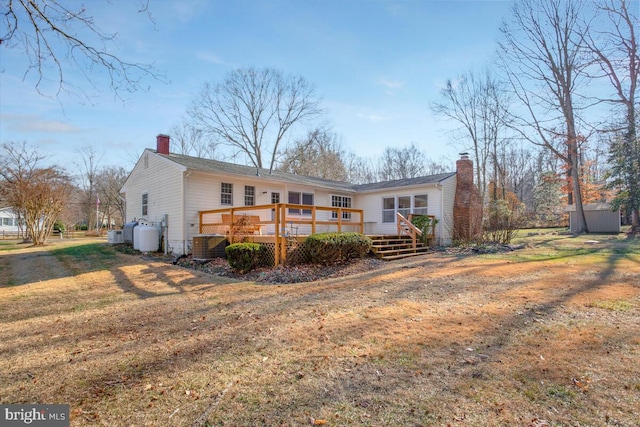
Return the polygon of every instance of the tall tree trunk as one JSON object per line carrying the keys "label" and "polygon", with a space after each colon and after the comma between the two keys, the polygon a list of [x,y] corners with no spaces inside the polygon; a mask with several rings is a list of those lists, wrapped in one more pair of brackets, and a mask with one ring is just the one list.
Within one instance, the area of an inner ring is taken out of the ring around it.
{"label": "tall tree trunk", "polygon": [[[632,102],[627,102],[627,131],[625,137],[625,143],[627,159],[624,160],[630,163],[628,165],[629,182],[636,182],[635,188],[630,188],[630,190],[640,194],[640,183],[635,179],[640,179],[640,176],[634,179],[633,174],[637,174],[640,167],[640,159],[636,158],[633,148],[638,143],[635,122],[636,124],[635,106],[632,97]],[[631,210],[631,233],[640,233],[640,210],[638,206],[634,206]],[[639,197],[631,197],[630,200],[638,200]],[[636,163],[634,168],[634,162]]]}
{"label": "tall tree trunk", "polygon": [[576,211],[576,223],[573,228],[575,233],[589,233],[584,211],[581,188],[580,160],[577,134],[573,122],[573,113],[571,109],[567,109],[566,117],[568,125],[567,130],[569,153],[569,161],[573,198]]}

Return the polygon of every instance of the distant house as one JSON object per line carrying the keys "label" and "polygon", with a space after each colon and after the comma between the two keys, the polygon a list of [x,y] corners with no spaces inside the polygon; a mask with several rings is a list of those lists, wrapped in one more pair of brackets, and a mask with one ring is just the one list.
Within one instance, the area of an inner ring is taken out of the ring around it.
{"label": "distant house", "polygon": [[0,209],[0,236],[5,237],[17,237],[22,231],[23,227],[20,226],[20,221],[18,216],[11,207],[5,207]]}
{"label": "distant house", "polygon": [[[606,203],[598,203],[594,204],[584,204],[583,208],[588,229],[590,233],[619,233],[621,230],[621,217],[620,210],[612,210],[610,205]],[[577,214],[575,205],[570,205],[565,209],[569,214],[569,225],[570,231],[577,232]]]}
{"label": "distant house", "polygon": [[[165,226],[165,241],[170,253],[177,254],[190,253],[192,238],[202,232],[201,212],[218,209],[245,207],[258,208],[263,205],[284,204],[305,205],[298,208],[287,208],[285,222],[301,222],[312,215],[312,209],[304,209],[304,206],[328,207],[361,210],[363,218],[352,218],[350,212],[342,212],[341,217],[336,219],[336,211],[327,212],[326,222],[339,221],[344,224],[352,220],[364,225],[364,234],[389,235],[397,233],[397,213],[432,215],[439,220],[435,229],[436,243],[446,245],[452,242],[454,197],[456,192],[457,173],[453,172],[414,178],[359,185],[262,169],[230,163],[171,153],[169,149],[170,139],[165,135],[158,135],[156,149],[146,149],[124,183],[121,192],[126,202],[126,222],[144,220]],[[255,210],[260,220],[266,223],[274,218],[274,209]],[[277,233],[272,224],[265,224],[259,231],[266,235]],[[465,158],[458,161],[458,166],[463,165],[472,171],[472,161]],[[300,233],[309,231],[302,226]]]}

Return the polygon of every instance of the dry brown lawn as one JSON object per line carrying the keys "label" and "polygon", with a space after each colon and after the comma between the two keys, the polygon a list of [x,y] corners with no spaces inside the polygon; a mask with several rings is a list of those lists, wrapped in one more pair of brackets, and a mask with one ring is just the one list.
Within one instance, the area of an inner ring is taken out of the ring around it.
{"label": "dry brown lawn", "polygon": [[82,240],[57,242],[45,248],[8,247],[0,252],[0,403],[70,403],[73,426],[299,426],[312,424],[334,426],[640,426],[640,239],[600,236],[573,237],[548,235],[526,238],[529,248],[505,254],[474,256],[432,254],[386,264],[383,268],[357,275],[303,284],[273,285],[227,279],[177,267],[163,261],[118,253],[102,241]]}

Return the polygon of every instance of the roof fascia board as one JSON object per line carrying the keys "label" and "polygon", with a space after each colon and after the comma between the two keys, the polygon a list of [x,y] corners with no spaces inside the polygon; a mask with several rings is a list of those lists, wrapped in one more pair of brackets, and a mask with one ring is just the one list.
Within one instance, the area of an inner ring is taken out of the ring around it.
{"label": "roof fascia board", "polygon": [[440,180],[439,182],[434,182],[430,183],[420,184],[401,186],[388,187],[384,188],[380,188],[365,190],[358,190],[357,193],[360,194],[365,194],[380,193],[392,191],[404,190],[421,189],[427,187],[437,187],[441,184]]}

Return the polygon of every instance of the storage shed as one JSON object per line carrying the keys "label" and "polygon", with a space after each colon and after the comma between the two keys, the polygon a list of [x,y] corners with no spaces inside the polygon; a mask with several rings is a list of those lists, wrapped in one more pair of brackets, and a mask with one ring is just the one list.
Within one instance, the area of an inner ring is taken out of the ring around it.
{"label": "storage shed", "polygon": [[[620,210],[612,211],[610,205],[606,203],[599,203],[595,204],[583,204],[587,226],[590,233],[619,233],[621,229],[621,219]],[[569,214],[569,225],[570,231],[577,232],[577,215],[575,205],[570,205],[565,209]]]}

